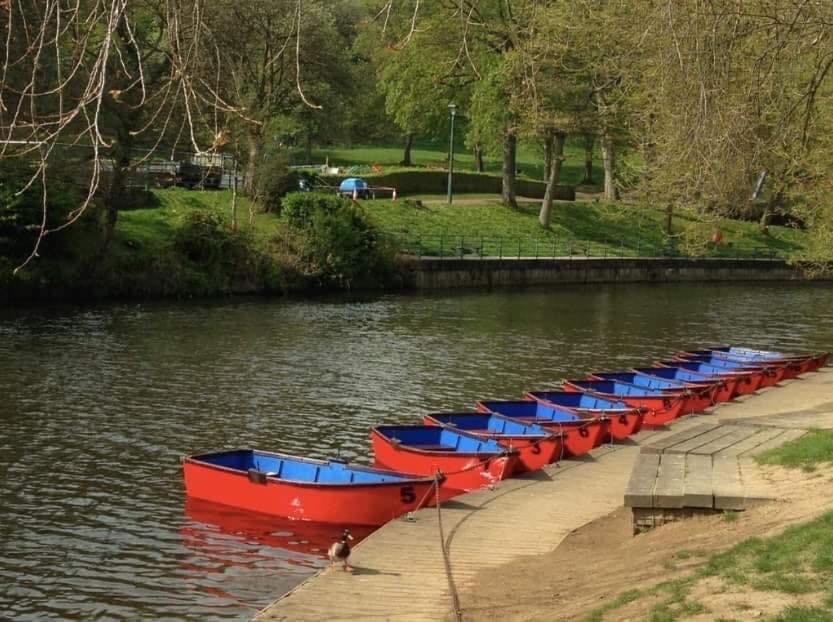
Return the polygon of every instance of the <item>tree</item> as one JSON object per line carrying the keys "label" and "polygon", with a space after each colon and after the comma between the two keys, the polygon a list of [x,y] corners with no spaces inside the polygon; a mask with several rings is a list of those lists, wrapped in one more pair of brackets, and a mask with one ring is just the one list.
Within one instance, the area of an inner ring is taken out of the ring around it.
{"label": "tree", "polygon": [[817,3],[776,3],[760,0],[739,4],[726,0],[710,3],[691,1],[658,3],[645,17],[654,26],[642,65],[641,89],[644,93],[645,113],[639,123],[642,132],[646,167],[642,185],[653,201],[665,203],[670,213],[675,205],[694,208],[705,218],[756,215],[759,208],[751,199],[764,172],[766,176],[765,203],[759,217],[764,229],[775,206],[785,209],[788,201],[805,199],[821,185],[819,161],[829,161],[825,132],[829,124],[833,46],[827,10]]}
{"label": "tree", "polygon": [[[130,172],[138,160],[148,159],[162,147],[173,149],[178,142],[187,142],[198,153],[210,145],[215,134],[205,108],[221,114],[232,110],[220,97],[211,97],[212,89],[194,78],[203,52],[204,8],[199,0],[114,0],[110,2],[82,0],[67,7],[55,0],[36,3],[10,2],[0,7],[6,18],[1,30],[5,44],[0,82],[0,159],[33,160],[37,163],[28,183],[43,186],[43,218],[31,253],[23,265],[35,258],[43,238],[75,222],[98,195],[106,212],[103,250],[108,248],[126,192]],[[87,179],[86,196],[62,223],[49,221],[49,169],[65,167],[67,155],[75,154],[86,149],[79,177]]]}
{"label": "tree", "polygon": [[539,216],[540,226],[548,228],[551,222],[553,197],[560,180],[565,141],[568,134],[582,129],[592,122],[589,76],[566,33],[569,29],[572,17],[570,6],[555,4],[541,9],[534,22],[534,29],[512,56],[516,77],[511,81],[522,86],[511,95],[512,106],[523,130],[532,136],[543,136],[545,152],[545,180],[547,184]]}
{"label": "tree", "polygon": [[[268,138],[267,130],[271,120],[279,117],[295,119],[309,151],[314,135],[337,123],[343,95],[351,92],[354,85],[346,66],[350,59],[349,44],[337,27],[336,9],[344,4],[326,4],[319,0],[276,0],[266,3],[255,0],[218,0],[206,18],[217,54],[213,59],[206,58],[204,82],[215,75],[224,77],[217,84],[223,98],[237,103],[242,121],[240,128],[248,145],[246,192],[255,194],[255,175]],[[229,22],[235,23],[235,28],[228,28]]]}
{"label": "tree", "polygon": [[402,47],[391,46],[381,47],[375,58],[378,69],[378,88],[385,98],[385,109],[388,115],[405,135],[405,147],[402,162],[403,166],[412,166],[410,152],[415,135],[438,137],[447,135],[448,121],[447,103],[460,97],[455,76],[449,75],[441,63],[426,60],[440,57],[448,50],[443,38],[449,34],[433,32],[422,34],[414,34],[410,44]]}

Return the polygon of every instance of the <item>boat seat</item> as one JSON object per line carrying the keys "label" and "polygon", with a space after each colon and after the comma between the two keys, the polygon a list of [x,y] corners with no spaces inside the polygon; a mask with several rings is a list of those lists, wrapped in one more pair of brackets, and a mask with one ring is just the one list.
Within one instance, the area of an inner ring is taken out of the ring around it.
{"label": "boat seat", "polygon": [[421,444],[413,446],[419,449],[433,451],[454,451],[456,448],[448,445],[440,444]]}

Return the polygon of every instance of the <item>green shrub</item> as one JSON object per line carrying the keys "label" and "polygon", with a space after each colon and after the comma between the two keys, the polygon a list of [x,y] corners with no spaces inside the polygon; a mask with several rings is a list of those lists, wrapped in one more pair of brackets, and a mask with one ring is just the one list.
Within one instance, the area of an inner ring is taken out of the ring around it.
{"label": "green shrub", "polygon": [[[36,170],[35,163],[14,158],[13,160],[0,160],[0,255],[17,258],[24,256],[31,252],[43,220],[43,188],[39,179],[26,188],[26,185]],[[66,222],[71,211],[80,205],[80,197],[68,179],[56,174],[49,177],[49,189],[47,197],[47,228],[54,228]],[[44,239],[42,250],[58,253],[65,251],[68,236],[57,234]]]}
{"label": "green shrub", "polygon": [[193,262],[202,264],[211,263],[217,260],[222,254],[231,232],[223,216],[219,213],[202,210],[187,211],[174,233],[174,245],[176,250]]}
{"label": "green shrub", "polygon": [[232,230],[225,217],[219,213],[205,210],[194,210],[186,213],[174,234],[174,248],[193,263],[203,266],[215,265],[238,270],[251,265],[258,260],[255,241],[249,229]]}
{"label": "green shrub", "polygon": [[395,273],[393,248],[370,221],[361,206],[335,196],[313,193],[299,193],[286,196],[284,215],[288,222],[271,241],[270,251],[285,268],[286,287],[293,289],[300,287],[332,285],[349,288],[355,285],[385,284],[390,282]]}
{"label": "green shrub", "polygon": [[288,159],[282,154],[270,154],[270,156],[263,159],[257,169],[255,184],[256,194],[256,199],[263,207],[266,212],[281,213],[284,195],[298,189],[300,176],[288,167]]}
{"label": "green shrub", "polygon": [[303,228],[310,226],[314,212],[333,213],[345,210],[351,205],[350,201],[334,194],[330,194],[314,192],[305,193],[301,192],[287,194],[283,201],[283,216],[291,226]]}

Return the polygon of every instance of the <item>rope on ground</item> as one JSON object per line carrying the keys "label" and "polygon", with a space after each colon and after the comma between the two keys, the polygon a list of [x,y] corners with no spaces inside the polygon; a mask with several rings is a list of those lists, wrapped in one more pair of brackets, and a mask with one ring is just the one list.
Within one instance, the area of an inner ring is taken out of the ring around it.
{"label": "rope on ground", "polygon": [[[441,503],[436,503],[437,513],[438,528],[440,540],[440,546],[444,562],[447,580],[452,600],[453,610],[456,622],[462,622],[462,614],[459,597],[453,577],[450,559],[446,546],[445,538],[442,520]],[[435,485],[437,497],[439,495],[439,478],[435,476]]]}

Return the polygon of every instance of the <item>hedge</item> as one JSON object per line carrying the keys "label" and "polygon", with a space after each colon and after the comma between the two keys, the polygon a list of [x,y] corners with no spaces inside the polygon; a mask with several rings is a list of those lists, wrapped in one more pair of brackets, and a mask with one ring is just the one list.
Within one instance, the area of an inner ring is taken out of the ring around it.
{"label": "hedge", "polygon": [[[362,176],[371,186],[396,188],[398,195],[414,194],[443,194],[447,192],[447,172],[440,170],[416,170],[395,172],[386,174]],[[455,193],[471,193],[500,194],[503,182],[499,176],[462,172],[453,174],[453,189]],[[519,196],[534,198],[543,198],[546,190],[545,182],[522,179],[516,179],[516,191]],[[562,185],[556,187],[555,199],[575,201],[575,187]],[[329,185],[336,186],[349,176],[322,176],[321,181]]]}

